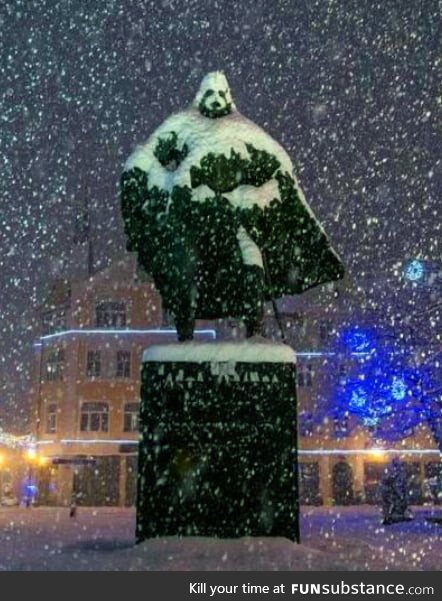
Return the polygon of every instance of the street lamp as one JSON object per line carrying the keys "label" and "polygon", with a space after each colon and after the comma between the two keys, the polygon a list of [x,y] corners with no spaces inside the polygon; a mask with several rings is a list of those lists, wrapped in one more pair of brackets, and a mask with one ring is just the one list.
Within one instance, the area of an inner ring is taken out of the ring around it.
{"label": "street lamp", "polygon": [[30,508],[35,497],[36,490],[36,486],[33,482],[33,465],[39,460],[36,448],[31,446],[27,448],[25,454],[27,461],[27,466],[26,489],[25,503],[27,508]]}
{"label": "street lamp", "polygon": [[385,452],[383,449],[379,448],[372,448],[368,450],[368,451],[370,458],[374,460],[375,461],[379,461],[381,462],[385,460],[386,456]]}
{"label": "street lamp", "polygon": [[37,457],[37,451],[35,447],[28,447],[26,451],[26,456],[29,461],[34,461]]}
{"label": "street lamp", "polygon": [[44,467],[48,464],[49,460],[49,458],[44,456],[39,456],[38,459],[38,463],[39,467]]}

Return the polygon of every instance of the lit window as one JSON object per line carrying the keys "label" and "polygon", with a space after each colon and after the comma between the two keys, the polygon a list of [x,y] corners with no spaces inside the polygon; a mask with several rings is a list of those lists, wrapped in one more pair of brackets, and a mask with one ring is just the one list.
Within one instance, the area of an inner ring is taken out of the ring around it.
{"label": "lit window", "polygon": [[116,358],[117,359],[116,364],[116,378],[130,378],[131,366],[131,355],[130,351],[117,351]]}
{"label": "lit window", "polygon": [[63,374],[64,362],[65,358],[63,349],[54,349],[49,352],[46,363],[46,379],[50,381],[55,381],[63,379]]}
{"label": "lit window", "polygon": [[67,318],[66,311],[63,307],[54,311],[50,311],[42,315],[42,331],[43,335],[46,335],[65,330],[67,327]]}
{"label": "lit window", "polygon": [[109,424],[109,407],[107,403],[103,402],[87,402],[82,404],[81,411],[80,430],[86,432],[107,432]]}
{"label": "lit window", "polygon": [[57,404],[52,403],[47,406],[46,421],[46,433],[55,433],[57,428]]}
{"label": "lit window", "polygon": [[124,404],[124,421],[123,428],[124,432],[137,432],[139,429],[139,403],[134,402]]}
{"label": "lit window", "polygon": [[121,327],[126,327],[126,310],[124,302],[104,301],[96,305],[96,326],[104,328]]}
{"label": "lit window", "polygon": [[87,377],[99,377],[101,372],[101,352],[98,350],[89,350],[87,353],[87,360],[86,371]]}

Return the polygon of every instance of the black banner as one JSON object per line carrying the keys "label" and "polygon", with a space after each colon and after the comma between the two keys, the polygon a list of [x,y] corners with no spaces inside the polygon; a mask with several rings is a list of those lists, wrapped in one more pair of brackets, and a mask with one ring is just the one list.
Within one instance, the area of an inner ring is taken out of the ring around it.
{"label": "black banner", "polygon": [[[84,590],[90,593],[95,581],[100,587],[100,596],[118,599],[127,594],[128,587],[140,586],[136,593],[146,600],[163,601],[205,601],[211,599],[215,601],[226,601],[238,599],[275,599],[295,601],[326,598],[347,599],[397,599],[405,596],[424,599],[439,599],[442,591],[440,572],[253,572],[238,572],[125,572],[85,573],[39,574],[38,579],[50,577],[52,585],[59,577],[62,588],[69,584],[69,589],[77,595]],[[28,574],[26,578],[14,583],[14,592],[18,594],[35,586],[34,575]],[[52,594],[59,596],[61,589],[50,587],[44,595],[48,601]],[[7,573],[3,573],[3,578],[7,577]]]}

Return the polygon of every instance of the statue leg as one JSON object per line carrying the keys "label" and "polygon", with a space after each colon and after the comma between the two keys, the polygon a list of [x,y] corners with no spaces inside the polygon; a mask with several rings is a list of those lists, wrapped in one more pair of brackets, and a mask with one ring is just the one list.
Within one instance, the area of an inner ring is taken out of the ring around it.
{"label": "statue leg", "polygon": [[183,312],[175,315],[175,324],[177,332],[177,335],[179,342],[193,339],[195,323],[195,318],[191,311],[186,314]]}
{"label": "statue leg", "polygon": [[196,286],[195,261],[191,253],[180,245],[172,256],[172,262],[167,265],[165,271],[162,275],[160,291],[163,301],[164,307],[172,314],[177,332],[178,341],[192,340],[193,338],[195,324],[196,304],[198,293]]}
{"label": "statue leg", "polygon": [[244,321],[246,328],[246,337],[249,338],[255,336],[264,336],[263,312],[261,315],[256,315],[252,317],[245,317]]}
{"label": "statue leg", "polygon": [[177,331],[177,336],[179,341],[193,340],[195,321],[195,294],[192,292],[194,287],[189,284],[182,281],[183,285],[176,289],[174,296],[174,301],[171,311],[174,317],[175,326]]}
{"label": "statue leg", "polygon": [[195,323],[196,303],[196,296],[197,298],[196,288],[191,279],[189,280],[181,279],[179,283],[182,284],[176,288],[176,292],[174,295],[174,305],[172,311],[177,332],[177,336],[179,341],[193,340]]}
{"label": "statue leg", "polygon": [[243,293],[239,300],[240,308],[246,328],[246,336],[251,337],[257,335],[264,335],[264,301],[265,279],[263,259],[262,254],[256,243],[248,234],[244,227],[240,226],[237,230],[236,235],[242,268],[238,274],[240,279],[238,293]]}

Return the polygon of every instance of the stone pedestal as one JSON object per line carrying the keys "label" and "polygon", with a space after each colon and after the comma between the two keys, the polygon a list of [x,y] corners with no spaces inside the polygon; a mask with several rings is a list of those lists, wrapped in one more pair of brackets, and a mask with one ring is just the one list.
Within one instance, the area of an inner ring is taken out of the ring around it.
{"label": "stone pedestal", "polygon": [[264,341],[247,342],[233,343],[185,343],[150,347],[143,355],[136,537],[138,542],[154,537],[173,535],[232,538],[246,536],[280,536],[299,541],[296,435],[296,373],[294,353],[288,346]]}

